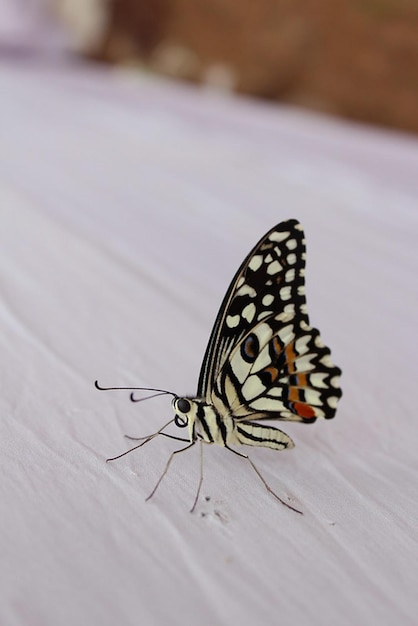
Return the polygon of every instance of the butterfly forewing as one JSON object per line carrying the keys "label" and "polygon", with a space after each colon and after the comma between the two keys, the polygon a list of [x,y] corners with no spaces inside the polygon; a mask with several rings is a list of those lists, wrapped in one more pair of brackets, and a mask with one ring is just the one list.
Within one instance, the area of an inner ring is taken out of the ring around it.
{"label": "butterfly forewing", "polygon": [[234,278],[221,306],[209,343],[200,375],[198,395],[214,405],[220,414],[228,413],[237,421],[248,419],[254,420],[273,419],[312,422],[318,417],[333,418],[341,392],[339,385],[340,370],[331,363],[329,349],[322,344],[317,330],[310,327],[307,314],[304,288],[305,246],[303,230],[297,220],[289,220],[280,224],[266,234],[246,258]]}
{"label": "butterfly forewing", "polygon": [[304,290],[305,241],[302,229],[297,220],[288,220],[271,229],[257,244],[245,259],[233,279],[223,301],[212,331],[201,369],[198,386],[198,397],[203,397],[210,403],[212,389],[221,370],[231,353],[243,337],[265,317],[286,312],[290,312],[307,320]]}

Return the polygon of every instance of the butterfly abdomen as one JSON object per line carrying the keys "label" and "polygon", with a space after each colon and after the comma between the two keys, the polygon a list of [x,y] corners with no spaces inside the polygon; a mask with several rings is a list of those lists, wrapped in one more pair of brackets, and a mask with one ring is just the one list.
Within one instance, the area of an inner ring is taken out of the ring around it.
{"label": "butterfly abdomen", "polygon": [[291,438],[284,432],[276,428],[243,421],[237,423],[235,428],[236,432],[236,436],[240,444],[261,447],[266,447],[277,450],[282,450],[286,448],[293,448],[294,444]]}
{"label": "butterfly abdomen", "polygon": [[207,443],[212,443],[223,446],[235,446],[244,445],[268,447],[272,449],[280,450],[294,447],[294,443],[288,435],[276,428],[252,423],[249,421],[243,421],[237,422],[228,414],[221,415],[214,406],[203,402],[195,401],[197,406],[195,427],[196,425],[196,432],[201,439]]}

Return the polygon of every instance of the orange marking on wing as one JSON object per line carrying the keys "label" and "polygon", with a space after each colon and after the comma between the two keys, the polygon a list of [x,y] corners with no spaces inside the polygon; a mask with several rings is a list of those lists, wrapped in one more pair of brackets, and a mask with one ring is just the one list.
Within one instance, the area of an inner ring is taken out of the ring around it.
{"label": "orange marking on wing", "polygon": [[299,387],[303,387],[308,385],[307,378],[307,374],[303,374],[299,373],[297,377],[298,381],[297,384]]}
{"label": "orange marking on wing", "polygon": [[272,340],[272,344],[273,348],[274,351],[277,356],[283,351],[283,346],[277,336],[274,336]]}
{"label": "orange marking on wing", "polygon": [[299,395],[299,390],[295,387],[290,387],[289,390],[289,400],[293,402],[298,402],[300,398]]}
{"label": "orange marking on wing", "polygon": [[295,364],[294,362],[297,357],[297,355],[294,350],[293,348],[294,344],[292,343],[286,347],[285,351],[286,355],[286,359],[289,373],[292,374],[296,371]]}
{"label": "orange marking on wing", "polygon": [[315,412],[314,410],[311,406],[296,402],[292,405],[295,411],[300,417],[305,418],[310,418],[315,417]]}
{"label": "orange marking on wing", "polygon": [[278,369],[272,366],[268,366],[270,367],[266,367],[263,371],[268,373],[269,374],[270,374],[271,379],[271,383],[273,383],[277,380],[279,373]]}

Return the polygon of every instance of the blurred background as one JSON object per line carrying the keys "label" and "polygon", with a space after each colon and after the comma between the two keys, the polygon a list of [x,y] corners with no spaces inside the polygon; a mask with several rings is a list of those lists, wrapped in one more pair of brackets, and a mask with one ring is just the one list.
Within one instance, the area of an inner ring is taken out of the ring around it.
{"label": "blurred background", "polygon": [[290,104],[343,117],[407,131],[418,132],[418,0],[256,0],[98,0],[0,0],[0,53],[11,55],[77,55],[106,64],[128,66],[221,90],[238,92],[256,97]]}

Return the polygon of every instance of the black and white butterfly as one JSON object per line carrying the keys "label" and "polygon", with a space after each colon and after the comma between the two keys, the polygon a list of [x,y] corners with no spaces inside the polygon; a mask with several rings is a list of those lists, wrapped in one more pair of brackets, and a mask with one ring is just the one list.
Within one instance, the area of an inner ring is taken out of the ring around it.
{"label": "black and white butterfly", "polygon": [[[142,439],[142,443],[123,454],[143,445],[159,434],[189,442],[187,446],[175,451],[170,457],[163,474],[149,497],[153,495],[166,473],[174,455],[200,442],[220,445],[247,459],[269,492],[289,508],[296,510],[274,493],[249,457],[234,449],[242,445],[264,447],[281,450],[295,446],[288,434],[262,421],[290,421],[313,423],[318,417],[327,419],[334,418],[338,401],[342,394],[339,384],[341,370],[331,362],[329,349],[322,343],[318,330],[310,326],[306,306],[304,281],[305,269],[305,242],[303,230],[298,221],[292,219],[282,222],[270,230],[257,244],[245,259],[235,275],[223,300],[212,331],[201,368],[196,396],[183,397],[160,389],[148,389],[157,393],[168,393],[173,396],[172,405],[175,416],[156,433]],[[188,440],[167,434],[163,431],[173,421],[178,427],[188,427]],[[203,476],[201,469],[200,483],[192,509],[196,507]]]}

